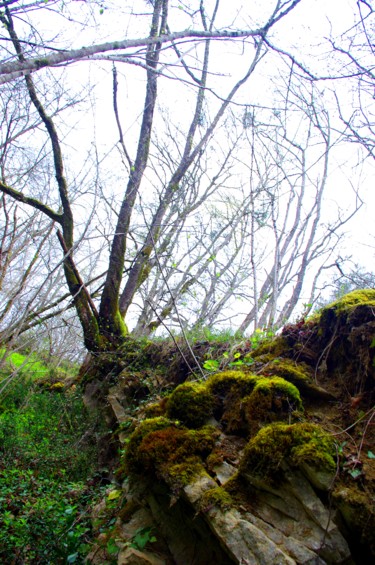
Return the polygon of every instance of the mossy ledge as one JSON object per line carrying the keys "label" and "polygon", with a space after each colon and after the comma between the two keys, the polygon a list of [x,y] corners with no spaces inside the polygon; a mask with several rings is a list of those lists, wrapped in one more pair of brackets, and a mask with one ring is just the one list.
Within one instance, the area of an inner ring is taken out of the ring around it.
{"label": "mossy ledge", "polygon": [[288,425],[280,423],[271,424],[260,430],[256,436],[251,439],[245,449],[239,468],[240,474],[248,473],[266,478],[273,479],[281,472],[282,463],[285,462],[294,467],[300,468],[305,464],[318,468],[325,471],[334,473],[336,468],[335,456],[336,452],[332,437],[328,434],[318,425],[306,422]]}
{"label": "mossy ledge", "polygon": [[174,492],[190,483],[193,478],[206,473],[205,466],[206,459],[213,449],[219,433],[213,426],[205,426],[197,430],[187,428],[163,417],[157,417],[143,421],[130,437],[124,459],[124,472],[131,477],[140,474],[144,477],[152,479],[156,477],[167,483]]}

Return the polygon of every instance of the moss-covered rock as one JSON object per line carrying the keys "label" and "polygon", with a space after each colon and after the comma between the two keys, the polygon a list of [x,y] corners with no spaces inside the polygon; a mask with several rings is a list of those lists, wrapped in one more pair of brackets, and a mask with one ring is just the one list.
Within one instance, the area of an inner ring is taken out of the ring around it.
{"label": "moss-covered rock", "polygon": [[300,363],[288,358],[278,358],[276,359],[272,359],[267,365],[265,374],[279,376],[294,384],[299,389],[304,388],[311,378],[311,368],[304,363]]}
{"label": "moss-covered rock", "polygon": [[336,468],[334,443],[331,436],[324,431],[320,426],[309,423],[301,423],[289,425],[278,423],[267,425],[256,436],[251,439],[245,449],[240,465],[240,472],[252,474],[272,479],[281,472],[281,466],[284,461],[293,467],[302,467],[305,463],[333,473]]}
{"label": "moss-covered rock", "polygon": [[302,402],[298,389],[291,383],[280,377],[267,377],[245,373],[241,371],[226,371],[210,377],[207,384],[215,399],[215,406],[214,413],[223,425],[226,431],[232,433],[248,434],[252,432],[255,424],[285,419],[296,410],[302,411]]}
{"label": "moss-covered rock", "polygon": [[347,314],[353,310],[356,307],[360,305],[365,305],[371,307],[375,307],[375,289],[361,289],[350,292],[339,299],[329,304],[322,309],[320,313],[321,316],[324,316],[326,312],[333,311],[337,314]]}
{"label": "moss-covered rock", "polygon": [[248,426],[242,408],[242,402],[253,390],[258,379],[257,376],[239,371],[231,370],[218,373],[210,377],[207,382],[207,386],[214,397],[214,415],[222,424],[226,432],[231,433],[247,434]]}
{"label": "moss-covered rock", "polygon": [[257,378],[255,375],[238,370],[230,370],[228,371],[224,371],[211,376],[207,382],[207,387],[217,399],[223,399],[232,393],[234,393],[240,397],[247,396],[254,388]]}
{"label": "moss-covered rock", "polygon": [[167,414],[170,418],[178,420],[183,424],[191,428],[198,428],[203,425],[212,414],[214,401],[212,394],[205,384],[197,382],[189,382],[178,386],[171,394],[167,402]]}
{"label": "moss-covered rock", "polygon": [[139,471],[140,469],[138,463],[138,450],[144,438],[149,434],[158,430],[162,430],[173,426],[173,422],[164,417],[157,417],[153,418],[147,419],[140,423],[132,434],[126,447],[125,462],[125,470],[130,473]]}
{"label": "moss-covered rock", "polygon": [[155,418],[143,421],[130,438],[125,456],[125,469],[130,476],[140,474],[145,477],[162,479],[169,484],[174,492],[186,485],[195,477],[205,473],[205,460],[212,451],[219,433],[213,426],[205,426],[197,430],[181,427],[164,418]]}
{"label": "moss-covered rock", "polygon": [[222,487],[217,487],[208,490],[204,493],[199,502],[199,507],[201,511],[206,512],[213,507],[219,508],[224,511],[229,509],[235,504],[229,492]]}
{"label": "moss-covered rock", "polygon": [[266,341],[262,343],[251,352],[252,357],[257,360],[260,358],[265,359],[273,359],[281,355],[285,355],[289,349],[287,341],[285,340],[283,336],[277,336],[272,339]]}
{"label": "moss-covered rock", "polygon": [[290,418],[294,412],[303,410],[301,398],[298,389],[291,383],[280,377],[271,377],[269,378],[259,377],[251,394],[243,400],[242,410],[244,411],[245,417],[250,426],[254,423],[261,423],[282,420],[288,417]]}
{"label": "moss-covered rock", "polygon": [[[329,563],[345,563],[349,553],[341,534],[350,542],[354,557],[373,553],[373,516],[370,509],[373,490],[373,459],[365,453],[373,453],[373,431],[370,425],[375,371],[375,291],[360,291],[330,305],[312,319],[287,326],[282,335],[253,349],[250,340],[240,343],[241,363],[236,370],[223,371],[209,377],[206,382],[186,382],[178,386],[179,380],[169,376],[152,389],[150,403],[140,402],[133,389],[128,388],[130,423],[148,417],[140,423],[127,444],[123,467],[130,480],[124,484],[138,496],[138,487],[143,488],[145,504],[157,504],[163,491],[166,501],[164,517],[175,531],[176,523],[169,515],[169,500],[181,505],[183,531],[187,504],[191,508],[194,526],[197,515],[209,524],[217,545],[238,549],[238,532],[243,525],[246,557],[256,544],[247,543],[255,525],[260,528],[262,540],[274,527],[278,537],[277,546],[297,563],[322,559]],[[124,367],[117,378],[137,375],[136,361],[130,357],[132,368]],[[348,442],[344,452],[338,448],[339,459],[336,463],[336,448],[333,437],[340,443]],[[347,466],[353,458],[360,473],[356,477]],[[202,358],[207,358],[207,343],[201,349]],[[236,538],[233,547],[227,544],[233,533]],[[245,365],[250,356],[255,359],[250,368]],[[168,397],[164,394],[174,386],[178,387]],[[301,396],[307,407],[304,415]],[[188,371],[179,373],[186,379]],[[212,414],[216,420],[206,422]],[[291,539],[297,541],[291,550]],[[214,427],[204,425],[213,422]]]}
{"label": "moss-covered rock", "polygon": [[371,563],[375,554],[375,511],[373,502],[373,498],[369,493],[363,492],[357,484],[353,484],[349,486],[338,484],[332,494],[332,498],[339,511],[342,518],[349,533],[349,537],[355,552],[361,560],[362,563]]}
{"label": "moss-covered rock", "polygon": [[291,359],[285,358],[278,358],[268,361],[264,368],[263,374],[267,376],[276,376],[281,377],[291,383],[297,388],[304,398],[308,399],[335,400],[334,396],[316,383],[313,377],[313,370],[305,363],[301,362],[297,362]]}

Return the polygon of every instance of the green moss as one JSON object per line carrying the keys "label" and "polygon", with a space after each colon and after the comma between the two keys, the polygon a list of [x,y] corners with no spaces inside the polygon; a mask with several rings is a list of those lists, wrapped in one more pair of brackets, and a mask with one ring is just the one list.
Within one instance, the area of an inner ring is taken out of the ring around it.
{"label": "green moss", "polygon": [[365,305],[375,307],[375,289],[363,289],[361,290],[356,290],[349,293],[344,296],[336,301],[328,305],[322,309],[322,313],[328,310],[335,310],[337,313],[342,312],[346,312],[359,305]]}
{"label": "green moss", "polygon": [[130,473],[139,471],[138,450],[144,438],[152,432],[168,428],[173,425],[173,422],[163,417],[156,417],[154,418],[147,419],[140,423],[136,430],[132,434],[127,445],[125,457],[125,470]]}
{"label": "green moss", "polygon": [[35,64],[38,69],[45,67],[49,65],[49,60],[46,58],[43,58],[35,60]]}
{"label": "green moss", "polygon": [[252,432],[254,422],[265,422],[283,418],[296,410],[302,410],[302,401],[298,390],[293,384],[282,378],[276,376],[271,378],[249,374],[239,371],[227,371],[215,375],[207,381],[207,386],[215,397],[215,407],[214,414],[221,422],[228,433],[245,433]]}
{"label": "green moss", "polygon": [[227,433],[246,434],[248,427],[242,409],[242,400],[252,392],[259,377],[239,371],[231,371],[225,371],[212,376],[208,379],[207,384],[208,389],[212,392],[215,400],[214,411],[214,415],[221,423]]}
{"label": "green moss", "polygon": [[243,397],[248,395],[253,389],[257,379],[255,375],[248,374],[241,371],[230,370],[232,371],[224,371],[211,376],[207,381],[207,387],[216,398],[223,398],[231,393],[236,393],[236,396]]}
{"label": "green moss", "polygon": [[289,348],[287,341],[282,336],[278,336],[270,340],[263,343],[257,347],[250,353],[253,358],[257,358],[264,355],[268,355],[268,356],[272,355],[272,359],[281,355],[285,355]]}
{"label": "green moss", "polygon": [[266,396],[272,396],[275,401],[277,397],[282,401],[287,401],[290,407],[298,410],[302,409],[302,401],[298,389],[294,385],[283,378],[277,376],[269,378],[260,378],[257,382],[251,396],[262,394]]}
{"label": "green moss", "polygon": [[280,377],[265,378],[260,377],[257,382],[252,393],[243,401],[243,409],[251,431],[253,427],[253,422],[269,422],[282,419],[296,411],[302,411],[302,403],[298,389],[292,384]]}
{"label": "green moss", "polygon": [[53,392],[63,392],[65,386],[63,382],[59,381],[54,383],[50,386],[50,390]]}
{"label": "green moss", "polygon": [[205,385],[194,381],[194,383],[185,383],[177,387],[170,396],[167,402],[167,414],[170,418],[179,420],[185,425],[191,428],[197,428],[203,425],[206,420],[212,415],[214,399],[211,393]]}
{"label": "green moss", "polygon": [[370,289],[368,290],[356,290],[344,296],[338,300],[324,307],[321,311],[318,319],[316,322],[320,327],[320,332],[323,336],[327,330],[331,331],[335,329],[338,322],[342,324],[353,323],[352,317],[357,318],[353,325],[359,325],[359,322],[364,323],[373,319],[373,313],[375,306],[375,290]]}
{"label": "green moss", "polygon": [[128,474],[140,473],[144,476],[161,478],[171,486],[173,490],[177,490],[190,482],[193,477],[206,472],[204,467],[206,459],[211,452],[214,446],[219,433],[213,426],[204,426],[198,430],[191,430],[177,426],[164,418],[154,418],[141,423],[138,429],[131,436],[125,456],[125,464]]}
{"label": "green moss", "polygon": [[291,466],[300,467],[305,464],[327,471],[332,471],[336,470],[334,443],[330,435],[317,425],[308,423],[302,423],[290,425],[275,423],[267,426],[258,432],[256,436],[249,441],[240,464],[240,473],[249,473],[266,477],[274,477],[280,469],[281,464],[286,460]]}
{"label": "green moss", "polygon": [[207,490],[199,501],[199,507],[201,511],[206,512],[213,507],[217,507],[224,511],[227,510],[233,506],[233,500],[230,494],[222,487],[218,487]]}
{"label": "green moss", "polygon": [[271,353],[260,353],[260,354],[256,356],[256,363],[260,363],[264,365],[272,362],[275,361],[277,362],[279,358],[277,356],[275,359],[275,355]]}
{"label": "green moss", "polygon": [[164,429],[151,432],[144,438],[139,446],[137,453],[137,457],[138,461],[144,470],[155,471],[165,464],[178,463],[182,462],[188,457],[192,455],[197,454],[207,457],[213,448],[217,435],[217,430],[209,425],[198,430],[188,430],[184,428],[169,427]]}
{"label": "green moss", "polygon": [[184,462],[171,465],[165,469],[164,479],[172,488],[174,492],[178,491],[185,486],[186,486],[199,476],[208,475],[199,457],[192,457],[188,457]]}
{"label": "green moss", "polygon": [[153,402],[147,405],[144,409],[144,413],[147,419],[148,418],[152,418],[156,417],[163,416],[166,414],[166,405],[167,399],[163,398],[157,402]]}
{"label": "green moss", "polygon": [[288,381],[292,383],[299,388],[299,385],[303,385],[309,381],[309,369],[306,364],[302,363],[297,363],[290,359],[275,359],[266,367],[267,375],[276,375],[283,378]]}
{"label": "green moss", "polygon": [[[375,514],[374,510],[373,497],[369,492],[365,492],[361,489],[360,485],[352,482],[350,486],[345,485],[338,483],[332,494],[332,498],[349,532],[353,542],[361,548],[361,552],[363,559],[363,563],[372,562],[372,558],[375,553]],[[364,556],[368,551],[368,560]]]}

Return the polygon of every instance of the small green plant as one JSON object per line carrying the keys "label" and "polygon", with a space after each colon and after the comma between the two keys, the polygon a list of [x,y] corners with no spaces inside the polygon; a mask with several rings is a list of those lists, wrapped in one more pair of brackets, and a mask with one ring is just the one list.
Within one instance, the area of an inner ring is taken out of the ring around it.
{"label": "small green plant", "polygon": [[156,543],[157,539],[153,533],[153,528],[149,527],[145,527],[137,530],[134,536],[130,545],[136,549],[141,551],[145,548],[148,543]]}
{"label": "small green plant", "polygon": [[232,354],[226,351],[222,355],[220,359],[209,359],[204,362],[203,368],[211,373],[212,372],[218,372],[219,370],[223,370],[228,367],[230,368],[249,367],[254,363],[254,359],[248,354],[244,355],[240,352],[236,352]]}
{"label": "small green plant", "polygon": [[220,367],[220,361],[212,359],[211,359],[204,361],[203,368],[206,370],[212,372],[218,371]]}
{"label": "small green plant", "polygon": [[250,342],[253,350],[254,349],[255,349],[264,342],[269,340],[274,337],[275,334],[273,330],[267,329],[263,329],[257,328],[254,332],[250,338]]}

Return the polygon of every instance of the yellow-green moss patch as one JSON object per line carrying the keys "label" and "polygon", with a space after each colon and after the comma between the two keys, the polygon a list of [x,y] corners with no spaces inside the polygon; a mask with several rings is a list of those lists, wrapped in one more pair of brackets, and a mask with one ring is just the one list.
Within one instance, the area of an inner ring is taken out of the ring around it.
{"label": "yellow-green moss patch", "polygon": [[208,490],[205,492],[199,502],[199,507],[201,511],[206,512],[212,508],[215,507],[219,508],[224,511],[227,510],[233,506],[233,500],[230,494],[222,487],[217,487]]}
{"label": "yellow-green moss patch", "polygon": [[212,394],[204,384],[196,382],[192,383],[188,382],[178,386],[172,393],[168,399],[167,404],[167,414],[170,418],[179,420],[188,427],[193,428],[198,428],[203,425],[208,418],[212,415],[214,402]]}
{"label": "yellow-green moss patch", "polygon": [[162,470],[164,471],[163,478],[171,487],[174,492],[179,491],[179,490],[193,481],[198,477],[204,475],[208,475],[201,459],[196,456],[186,458],[183,462],[165,466]]}
{"label": "yellow-green moss patch", "polygon": [[265,477],[274,477],[280,469],[281,464],[285,461],[292,466],[300,467],[303,463],[328,471],[336,470],[334,443],[330,435],[317,425],[309,423],[301,423],[289,425],[278,423],[267,425],[256,436],[249,441],[240,464],[240,473],[247,472]]}
{"label": "yellow-green moss patch", "polygon": [[215,375],[208,380],[207,386],[215,397],[215,405],[214,414],[221,422],[228,433],[235,433],[246,434],[253,429],[254,421],[267,422],[282,419],[293,412],[302,410],[302,402],[298,389],[291,383],[280,377],[267,377],[249,374],[239,371],[226,371]]}
{"label": "yellow-green moss patch", "polygon": [[256,376],[242,371],[231,370],[229,371],[224,371],[211,376],[207,381],[207,387],[216,398],[223,398],[234,391],[241,397],[247,396],[253,389],[257,378]]}
{"label": "yellow-green moss patch", "polygon": [[356,290],[349,293],[337,300],[329,304],[322,309],[322,313],[328,310],[334,310],[338,313],[347,311],[359,305],[365,305],[375,307],[375,289],[362,289],[360,290]]}
{"label": "yellow-green moss patch", "polygon": [[266,370],[266,374],[275,375],[283,378],[288,381],[292,383],[299,388],[299,386],[303,386],[309,381],[310,377],[310,371],[308,367],[305,363],[297,363],[293,360],[284,358],[285,359],[276,359],[272,361],[267,365]]}
{"label": "yellow-green moss patch", "polygon": [[271,356],[275,358],[281,355],[285,355],[289,348],[287,341],[281,336],[278,336],[274,338],[261,344],[252,351],[251,352],[251,356],[256,359],[263,355]]}
{"label": "yellow-green moss patch", "polygon": [[320,333],[328,330],[333,331],[337,323],[341,324],[354,323],[355,326],[373,319],[373,312],[375,308],[375,290],[371,289],[365,290],[356,290],[344,296],[338,300],[326,306],[321,310],[318,322],[320,329]]}
{"label": "yellow-green moss patch", "polygon": [[273,377],[267,378],[263,377],[259,377],[251,394],[243,400],[243,408],[246,419],[250,424],[257,421],[264,422],[269,422],[286,418],[289,415],[296,411],[302,411],[302,401],[298,389],[291,383],[280,377]]}

